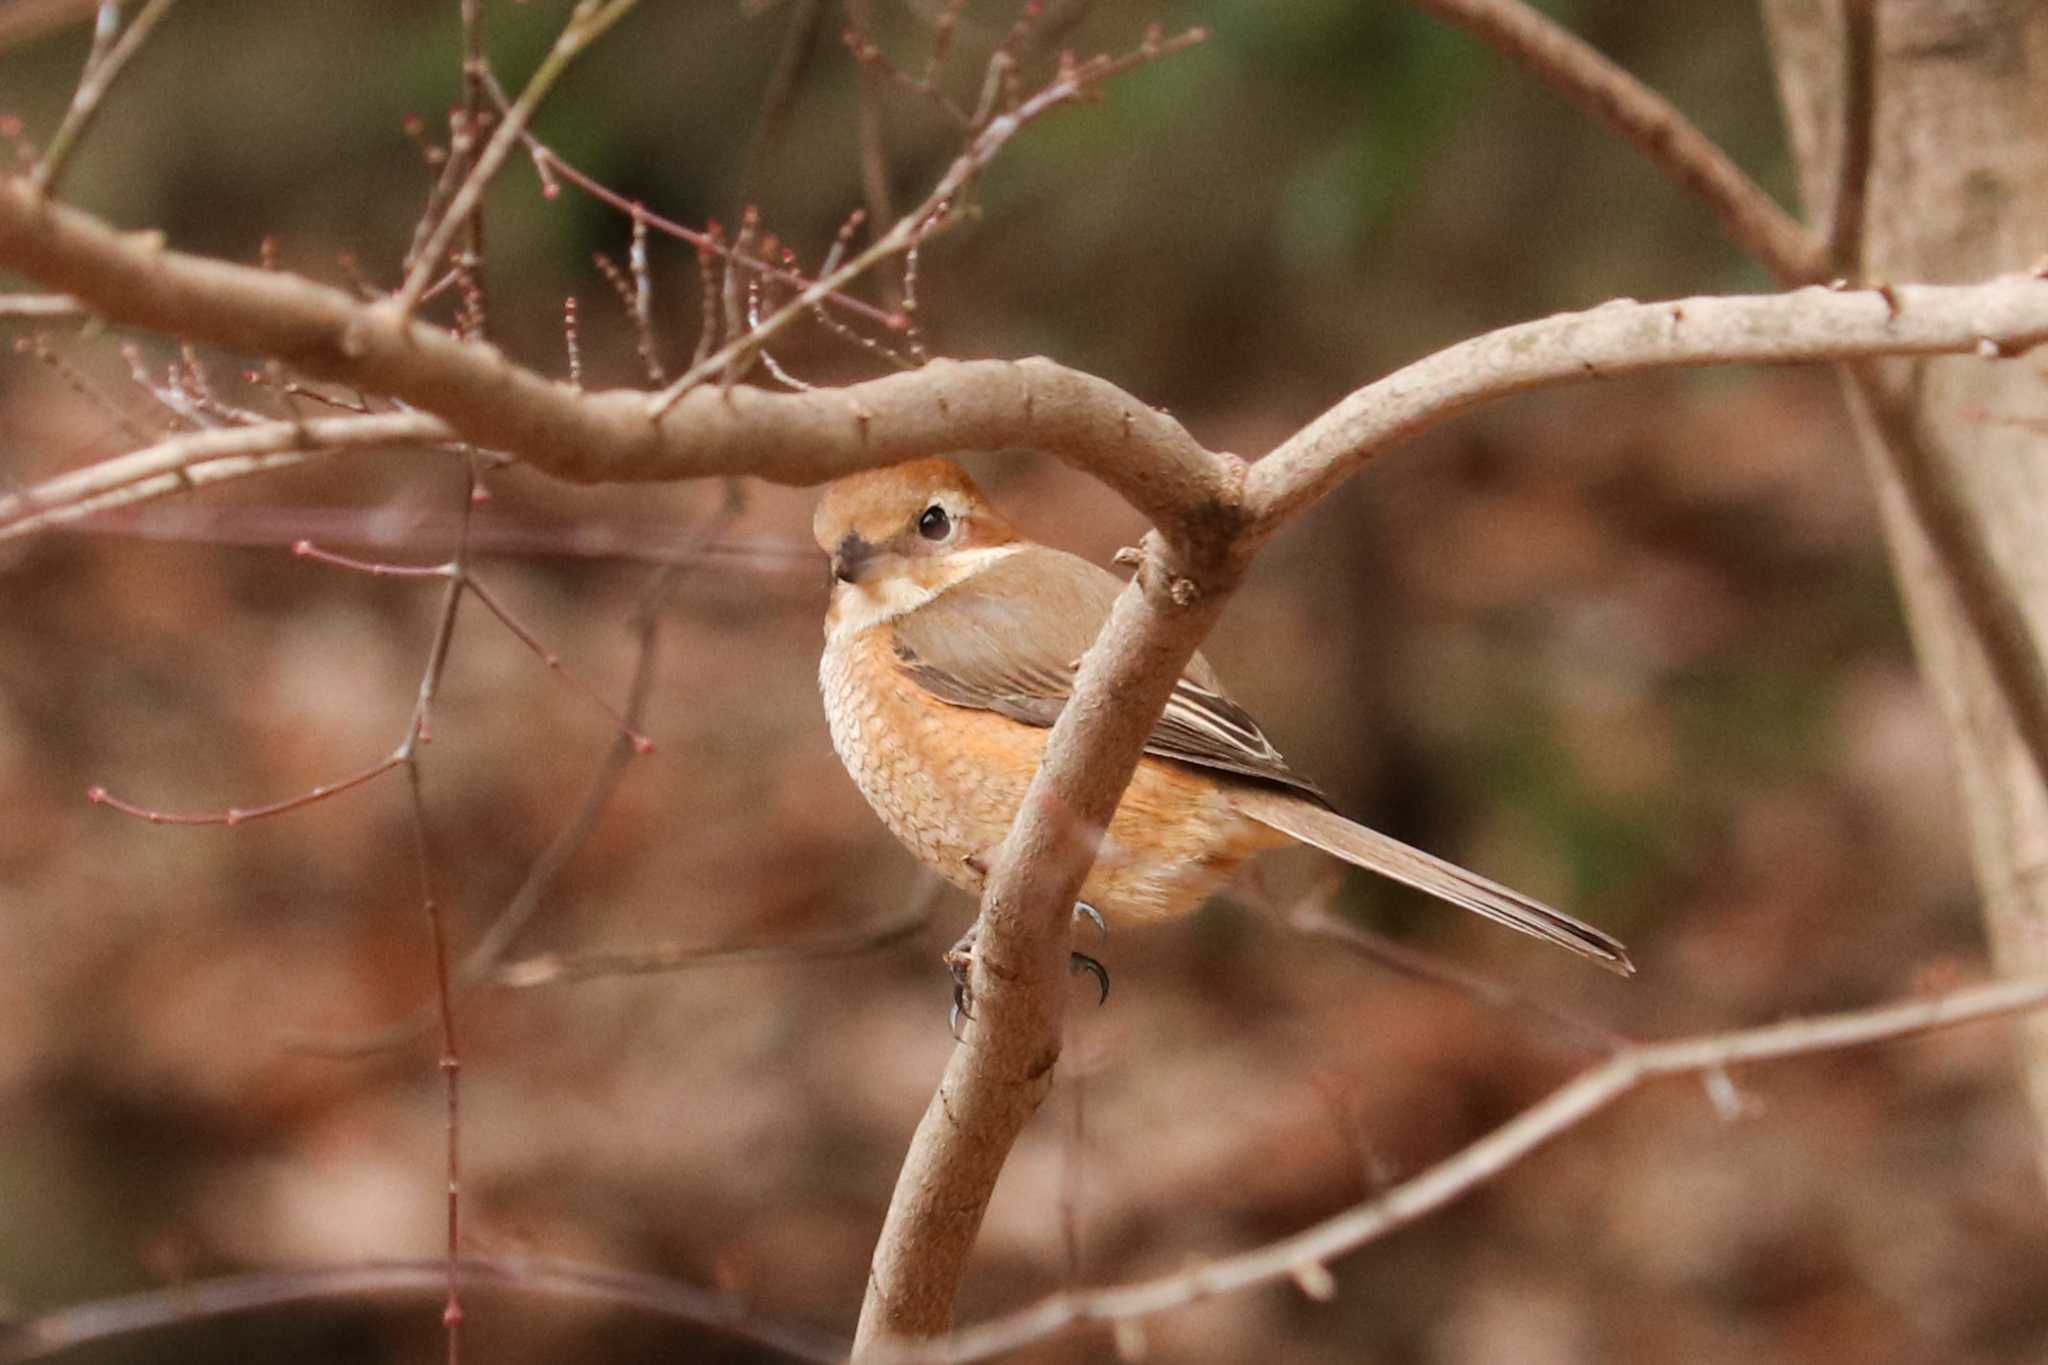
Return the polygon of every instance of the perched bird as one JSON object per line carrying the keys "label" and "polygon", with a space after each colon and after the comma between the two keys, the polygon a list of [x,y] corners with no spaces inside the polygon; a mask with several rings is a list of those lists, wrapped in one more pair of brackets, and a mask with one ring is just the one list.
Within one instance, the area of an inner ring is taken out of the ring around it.
{"label": "perched bird", "polygon": [[[831,558],[833,580],[819,679],[833,745],[854,781],[890,830],[922,861],[954,885],[977,895],[1044,753],[1050,729],[1071,694],[1079,659],[1097,635],[1123,583],[1081,557],[1028,541],[997,512],[958,464],[927,459],[852,475],[829,486],[814,515],[814,538]],[[1622,945],[1599,930],[1508,888],[1342,817],[1311,782],[1291,769],[1251,716],[1227,696],[1210,665],[1198,653],[1178,681],[1099,847],[1078,911],[1114,924],[1189,913],[1230,880],[1250,854],[1299,841],[1626,973],[1634,970]],[[962,983],[971,935],[947,958]],[[1107,992],[1107,977],[1092,960],[1076,955],[1076,965],[1094,970]]]}

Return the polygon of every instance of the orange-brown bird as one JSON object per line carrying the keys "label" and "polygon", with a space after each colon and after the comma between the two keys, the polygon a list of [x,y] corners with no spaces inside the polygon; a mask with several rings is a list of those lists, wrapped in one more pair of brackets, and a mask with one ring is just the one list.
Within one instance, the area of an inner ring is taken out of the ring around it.
{"label": "orange-brown bird", "polygon": [[[1123,585],[1113,574],[1077,556],[1028,541],[998,513],[958,464],[928,459],[853,475],[830,485],[816,511],[813,535],[831,557],[833,580],[819,680],[834,747],[863,794],[897,838],[949,882],[976,895],[1043,756],[1050,729],[1071,694],[1078,661],[1094,639]],[[1110,922],[1150,920],[1190,912],[1230,880],[1250,854],[1299,841],[1597,961],[1625,975],[1634,969],[1622,945],[1599,930],[1508,888],[1340,816],[1315,786],[1290,768],[1251,716],[1226,695],[1210,665],[1198,653],[1176,685],[1105,835],[1080,896]]]}

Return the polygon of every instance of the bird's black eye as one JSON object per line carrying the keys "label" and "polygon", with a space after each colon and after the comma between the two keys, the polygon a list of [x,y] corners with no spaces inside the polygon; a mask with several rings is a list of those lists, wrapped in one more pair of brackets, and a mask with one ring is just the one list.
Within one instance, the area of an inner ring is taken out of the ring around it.
{"label": "bird's black eye", "polygon": [[935,504],[926,508],[920,517],[917,524],[919,532],[923,538],[933,541],[945,540],[951,529],[951,521],[949,515],[942,506]]}

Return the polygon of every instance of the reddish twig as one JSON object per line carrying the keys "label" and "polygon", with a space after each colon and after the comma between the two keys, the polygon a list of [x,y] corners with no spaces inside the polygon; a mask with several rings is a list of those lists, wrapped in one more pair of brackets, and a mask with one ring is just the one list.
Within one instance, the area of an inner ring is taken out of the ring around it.
{"label": "reddish twig", "polygon": [[220,825],[228,827],[292,812],[365,784],[405,763],[407,759],[402,753],[395,753],[348,777],[317,785],[296,795],[273,802],[212,812],[175,813],[147,807],[113,795],[104,786],[96,784],[88,788],[86,795],[89,802],[153,824],[192,826]]}

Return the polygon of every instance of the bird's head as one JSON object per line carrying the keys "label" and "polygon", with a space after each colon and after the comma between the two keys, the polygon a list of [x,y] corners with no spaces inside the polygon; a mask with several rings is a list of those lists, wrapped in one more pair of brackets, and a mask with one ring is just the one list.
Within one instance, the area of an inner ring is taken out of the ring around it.
{"label": "bird's head", "polygon": [[833,602],[827,622],[828,634],[857,630],[914,609],[1023,543],[1017,531],[996,511],[961,467],[949,460],[932,458],[854,474],[830,485],[815,512],[813,529],[818,545],[832,558]]}

